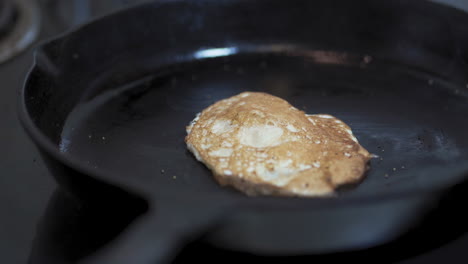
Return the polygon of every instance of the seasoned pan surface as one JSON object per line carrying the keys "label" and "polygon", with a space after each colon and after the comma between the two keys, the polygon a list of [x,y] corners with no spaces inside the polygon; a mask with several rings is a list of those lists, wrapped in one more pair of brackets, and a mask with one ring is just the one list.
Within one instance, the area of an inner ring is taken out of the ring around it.
{"label": "seasoned pan surface", "polygon": [[[236,55],[227,57],[194,61],[161,69],[153,75],[99,95],[77,107],[66,120],[61,136],[60,147],[64,155],[77,158],[91,168],[104,170],[119,178],[137,180],[148,192],[184,195],[202,194],[213,192],[235,194],[228,188],[220,188],[213,180],[209,171],[188,152],[184,143],[185,127],[201,110],[218,100],[246,91],[258,91],[267,92],[285,99],[308,113],[330,113],[350,124],[361,144],[379,157],[371,160],[371,169],[363,182],[355,187],[342,192],[342,196],[352,193],[376,195],[398,189],[400,185],[408,186],[420,183],[409,178],[407,171],[416,171],[428,166],[460,163],[468,158],[467,89],[404,66],[357,55],[316,52],[315,57],[299,56],[281,53]],[[428,176],[427,181],[434,180]]]}

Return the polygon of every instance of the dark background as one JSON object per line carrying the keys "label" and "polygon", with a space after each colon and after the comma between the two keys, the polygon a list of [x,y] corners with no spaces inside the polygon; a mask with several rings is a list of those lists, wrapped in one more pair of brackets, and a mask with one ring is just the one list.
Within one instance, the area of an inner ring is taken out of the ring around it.
{"label": "dark background", "polygon": [[[106,204],[95,204],[91,202],[79,201],[58,189],[41,160],[36,150],[21,128],[16,116],[16,95],[32,62],[32,48],[0,66],[0,141],[0,263],[70,263],[100,247],[115,236],[135,217],[141,212],[139,205],[123,208]],[[200,260],[231,261],[286,262],[306,262],[336,260],[345,261],[352,257],[363,262],[392,262],[409,264],[424,263],[468,263],[468,234],[457,234],[448,241],[437,243],[426,247],[424,241],[406,243],[404,248],[391,246],[379,250],[334,256],[313,256],[298,258],[264,258],[220,250],[201,243],[192,244],[182,252],[176,260],[177,263],[189,263]],[[92,1],[88,0],[40,0],[43,13],[40,39],[45,39],[96,16],[143,1],[107,0]],[[438,2],[445,2],[468,10],[468,1],[460,0],[438,0]],[[107,216],[121,219],[110,225],[104,225]],[[425,238],[431,238],[431,230],[425,230]],[[448,226],[440,226],[440,230],[445,230]]]}

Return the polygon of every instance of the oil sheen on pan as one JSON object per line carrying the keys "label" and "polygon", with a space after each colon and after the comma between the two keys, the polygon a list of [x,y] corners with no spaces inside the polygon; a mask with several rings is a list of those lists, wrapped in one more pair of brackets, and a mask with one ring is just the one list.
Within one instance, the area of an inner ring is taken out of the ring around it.
{"label": "oil sheen on pan", "polygon": [[333,195],[338,186],[360,182],[368,168],[368,163],[372,156],[366,149],[361,146],[348,126],[340,120],[330,115],[320,114],[309,115],[297,109],[281,98],[264,93],[244,92],[235,96],[219,101],[203,110],[186,128],[188,134],[185,139],[188,149],[194,154],[195,158],[204,164],[212,171],[215,178],[221,185],[229,185],[249,195],[278,195],[312,197]]}

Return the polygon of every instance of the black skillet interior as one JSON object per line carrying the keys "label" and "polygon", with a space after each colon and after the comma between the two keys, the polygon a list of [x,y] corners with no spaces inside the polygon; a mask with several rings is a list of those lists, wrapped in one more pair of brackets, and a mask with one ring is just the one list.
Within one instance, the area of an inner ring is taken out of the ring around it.
{"label": "black skillet interior", "polygon": [[[364,202],[421,191],[460,181],[460,172],[468,159],[468,83],[467,78],[468,16],[457,10],[423,1],[287,1],[205,0],[201,1],[159,1],[106,17],[47,43],[37,52],[36,63],[28,79],[23,96],[25,108],[19,112],[27,129],[45,153],[68,166],[104,181],[141,194],[151,202],[157,199],[190,201],[194,199],[217,202],[238,200],[250,205],[258,202],[271,208],[279,204],[307,211],[322,204],[356,198]],[[243,91],[264,91],[280,97],[308,113],[326,113],[334,115],[348,123],[363,146],[380,157],[372,160],[370,172],[361,184],[341,191],[338,198],[327,200],[310,200],[275,198],[246,198],[234,190],[219,187],[212,179],[208,170],[193,158],[184,145],[185,127],[196,114],[214,102]]]}
{"label": "black skillet interior", "polygon": [[[261,91],[282,97],[308,113],[328,113],[339,117],[351,126],[363,146],[380,157],[373,160],[367,179],[351,190],[354,194],[368,195],[390,191],[399,184],[410,185],[413,175],[402,176],[405,171],[419,170],[429,165],[444,165],[460,162],[468,159],[467,116],[468,107],[466,93],[462,88],[430,75],[420,73],[408,68],[376,59],[368,65],[361,65],[361,57],[336,58],[339,54],[318,52],[317,58],[307,58],[281,54],[259,54],[255,53],[222,58],[204,60],[162,69],[153,75],[126,86],[102,94],[76,108],[65,122],[61,136],[60,149],[66,155],[79,157],[88,167],[102,169],[118,177],[134,177],[156,192],[178,190],[182,192],[199,193],[226,192],[213,181],[208,170],[187,151],[184,141],[185,127],[196,113],[218,100],[246,91]],[[317,64],[317,60],[339,60],[330,65]],[[343,196],[352,193],[344,190]]]}

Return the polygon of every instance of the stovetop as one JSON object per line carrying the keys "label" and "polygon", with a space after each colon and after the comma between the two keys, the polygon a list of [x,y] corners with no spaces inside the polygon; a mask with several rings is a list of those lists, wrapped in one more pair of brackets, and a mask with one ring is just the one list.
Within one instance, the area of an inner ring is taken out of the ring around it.
{"label": "stovetop", "polygon": [[[40,158],[38,152],[23,131],[16,117],[16,101],[17,93],[32,62],[32,49],[38,42],[92,18],[146,0],[98,0],[37,0],[40,8],[40,33],[31,48],[0,64],[0,142],[0,263],[73,263],[97,250],[118,235],[128,224],[139,216],[141,212],[138,206],[127,208],[108,206],[78,200],[60,189],[53,180]],[[410,264],[423,263],[468,263],[468,234],[461,234],[452,237],[451,241],[443,241],[429,246],[422,240],[435,239],[428,230],[428,234],[421,234],[421,243],[394,243],[374,250],[336,255],[291,257],[283,258],[261,257],[248,254],[223,250],[201,242],[192,243],[180,253],[174,263],[190,263],[209,260],[228,262],[253,261],[261,263],[280,262],[301,262],[358,261],[362,263],[389,262]],[[0,45],[7,27],[2,27],[0,17]],[[4,3],[18,1],[25,2],[35,0],[0,0]],[[463,1],[445,0],[463,6]],[[4,17],[4,21],[11,22],[12,17]],[[8,4],[0,4],[0,14],[2,8]]]}

